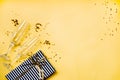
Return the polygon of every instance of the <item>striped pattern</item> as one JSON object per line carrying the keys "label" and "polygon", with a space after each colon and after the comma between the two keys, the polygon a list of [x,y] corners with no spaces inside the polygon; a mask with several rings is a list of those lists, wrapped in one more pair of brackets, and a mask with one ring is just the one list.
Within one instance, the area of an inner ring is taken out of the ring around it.
{"label": "striped pattern", "polygon": [[[29,57],[29,59],[25,61],[20,65],[16,68],[6,75],[6,78],[9,80],[39,80],[39,75],[38,71],[35,66],[32,66],[32,67],[29,65],[27,64],[32,64],[32,61],[30,59]],[[49,60],[45,59],[45,65],[44,63],[41,67],[44,71],[44,78],[46,79],[52,75],[55,71],[55,70],[52,66],[48,61]],[[39,51],[31,57],[34,59],[36,59],[36,56],[35,58],[36,54],[41,60],[44,56],[40,50]],[[22,74],[27,70],[28,70],[23,76]],[[18,75],[19,77],[21,74],[22,76],[17,79]]]}

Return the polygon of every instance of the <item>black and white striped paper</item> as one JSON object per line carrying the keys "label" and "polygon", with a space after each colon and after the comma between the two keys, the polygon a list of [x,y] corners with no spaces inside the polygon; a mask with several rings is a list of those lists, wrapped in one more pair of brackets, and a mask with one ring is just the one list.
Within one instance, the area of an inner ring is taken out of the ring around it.
{"label": "black and white striped paper", "polygon": [[[31,66],[27,66],[27,64],[32,64],[32,61],[30,59],[29,57],[29,59],[25,61],[20,65],[13,70],[9,73],[6,75],[6,78],[9,80],[39,80],[39,73],[35,66],[34,66],[31,68]],[[41,65],[41,67],[44,71],[44,78],[46,79],[52,75],[55,71],[55,70],[46,58],[45,60],[45,64],[43,65]],[[40,50],[39,51],[31,57],[34,59],[37,57],[35,57],[37,54],[40,59],[44,58],[44,56]],[[25,70],[28,70],[26,69],[30,69],[30,70],[20,77],[18,78],[16,78],[25,72]]]}

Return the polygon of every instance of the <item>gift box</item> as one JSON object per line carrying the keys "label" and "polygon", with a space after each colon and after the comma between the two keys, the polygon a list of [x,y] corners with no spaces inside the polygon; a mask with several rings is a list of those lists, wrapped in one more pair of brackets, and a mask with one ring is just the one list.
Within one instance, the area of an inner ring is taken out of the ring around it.
{"label": "gift box", "polygon": [[[9,80],[44,80],[51,76],[54,72],[55,74],[55,70],[48,60],[46,59],[42,52],[42,51],[39,50],[38,52],[26,60],[20,65],[6,75],[6,78]],[[43,70],[43,73],[38,70],[38,67],[42,72]],[[41,77],[44,77],[44,79],[41,79]]]}

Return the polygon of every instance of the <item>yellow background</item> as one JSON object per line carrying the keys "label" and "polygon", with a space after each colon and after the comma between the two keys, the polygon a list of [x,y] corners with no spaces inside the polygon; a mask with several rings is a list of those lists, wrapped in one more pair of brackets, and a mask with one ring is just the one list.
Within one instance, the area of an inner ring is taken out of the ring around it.
{"label": "yellow background", "polygon": [[[120,0],[66,0],[1,0],[0,3],[0,54],[1,54],[5,52],[7,48],[9,43],[10,43],[11,35],[9,37],[5,35],[6,30],[12,31],[14,32],[17,28],[12,25],[11,20],[16,18],[21,21],[25,20],[31,24],[32,27],[31,30],[32,35],[37,33],[34,30],[34,26],[36,22],[40,22],[40,23],[44,24],[48,23],[46,32],[50,33],[51,36],[48,38],[51,40],[56,44],[54,48],[52,48],[52,51],[54,51],[58,53],[61,58],[56,62],[53,60],[49,60],[55,68],[57,72],[47,80],[120,80],[120,26]],[[2,62],[4,62],[5,61],[1,59],[0,70],[0,80],[5,80],[5,76],[9,71],[3,66]],[[40,47],[40,49],[44,52],[47,57],[53,56],[54,54],[49,52],[45,47]],[[41,39],[45,39],[49,37],[44,37],[45,34],[41,34]],[[1,44],[4,40],[5,44]],[[116,11],[117,8],[117,13]]]}

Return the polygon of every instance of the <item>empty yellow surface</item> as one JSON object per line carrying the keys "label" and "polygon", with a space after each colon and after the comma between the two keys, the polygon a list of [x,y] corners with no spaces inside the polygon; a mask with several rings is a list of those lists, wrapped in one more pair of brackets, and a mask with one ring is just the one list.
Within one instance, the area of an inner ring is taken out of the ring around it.
{"label": "empty yellow surface", "polygon": [[[41,40],[48,39],[54,42],[56,46],[52,48],[51,51],[55,51],[52,54],[47,48],[43,46],[39,46],[39,49],[41,49],[47,57],[53,57],[55,52],[61,57],[61,59],[55,58],[56,59],[51,59],[49,60],[51,63],[55,68],[57,72],[47,80],[120,80],[120,26],[120,0],[66,0],[1,0],[0,5],[0,54],[3,54],[6,50],[7,49],[11,39],[12,35],[6,36],[4,32],[9,31],[14,32],[17,28],[16,26],[15,28],[11,22],[11,19],[15,19],[17,18],[21,23],[24,19],[25,20],[31,24],[31,34],[33,34],[33,36],[37,34],[34,30],[34,27],[37,22],[43,23],[41,24],[46,25],[44,24],[49,23],[45,32],[40,33]],[[5,68],[3,64],[4,60],[0,58],[0,80],[6,80],[5,76],[9,71]],[[51,36],[45,36],[46,32],[50,33]],[[15,63],[14,67],[18,65],[16,64]],[[37,51],[38,47],[37,49],[33,51]],[[57,62],[54,61],[57,60]]]}

